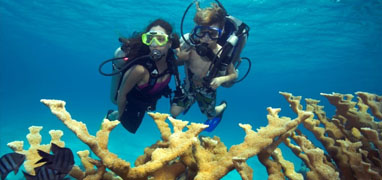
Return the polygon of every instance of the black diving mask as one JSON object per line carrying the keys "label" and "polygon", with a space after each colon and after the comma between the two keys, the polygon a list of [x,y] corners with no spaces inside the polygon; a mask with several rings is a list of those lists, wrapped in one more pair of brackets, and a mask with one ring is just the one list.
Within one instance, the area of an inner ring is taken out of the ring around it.
{"label": "black diving mask", "polygon": [[209,26],[198,26],[200,25],[196,26],[195,27],[193,30],[193,35],[199,38],[203,38],[204,36],[208,35],[208,37],[212,40],[216,40],[221,37],[222,33],[222,30],[220,28]]}

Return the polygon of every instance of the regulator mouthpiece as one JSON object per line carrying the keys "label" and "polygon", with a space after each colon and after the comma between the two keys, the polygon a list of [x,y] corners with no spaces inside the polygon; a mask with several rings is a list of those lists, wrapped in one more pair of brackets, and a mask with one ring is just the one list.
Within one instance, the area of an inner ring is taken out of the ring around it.
{"label": "regulator mouthpiece", "polygon": [[163,55],[162,54],[159,50],[153,49],[155,50],[152,50],[150,54],[150,58],[155,61],[157,61],[161,59]]}

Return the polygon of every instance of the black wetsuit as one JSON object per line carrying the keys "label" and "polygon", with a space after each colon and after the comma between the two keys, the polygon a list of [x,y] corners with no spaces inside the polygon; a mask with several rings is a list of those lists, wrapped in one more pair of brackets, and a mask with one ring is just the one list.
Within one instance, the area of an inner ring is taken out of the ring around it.
{"label": "black wetsuit", "polygon": [[168,69],[160,74],[156,74],[152,72],[158,73],[158,71],[155,64],[152,60],[148,58],[143,60],[137,63],[143,66],[149,71],[150,75],[149,81],[147,86],[143,88],[140,88],[136,85],[127,95],[126,99],[127,103],[123,112],[120,119],[121,124],[131,133],[135,133],[141,124],[146,111],[152,111],[156,109],[156,105],[157,101],[161,98],[161,96],[169,97],[171,93],[171,90],[167,84],[165,88],[163,88],[159,91],[153,94],[148,92],[153,89],[159,78],[167,74],[173,74],[175,73],[171,70],[173,65],[171,64],[175,62],[175,57],[172,51],[169,51],[166,62],[167,60]]}

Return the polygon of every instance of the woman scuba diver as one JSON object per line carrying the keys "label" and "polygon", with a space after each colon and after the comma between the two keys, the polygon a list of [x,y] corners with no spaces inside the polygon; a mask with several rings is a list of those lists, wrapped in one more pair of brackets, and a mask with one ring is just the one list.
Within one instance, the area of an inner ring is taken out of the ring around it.
{"label": "woman scuba diver", "polygon": [[[168,85],[171,79],[171,74],[175,75],[175,80],[178,91],[180,84],[177,68],[175,64],[175,58],[174,49],[179,47],[179,39],[176,34],[173,34],[173,28],[169,23],[161,19],[157,19],[151,23],[146,28],[145,33],[141,33],[128,39],[119,38],[123,45],[116,50],[114,59],[106,61],[100,65],[100,73],[104,75],[114,75],[112,81],[111,98],[113,103],[118,105],[118,111],[109,111],[106,118],[113,120],[118,119],[124,127],[131,133],[135,133],[139,127],[146,112],[154,110],[158,99],[162,96],[170,97],[171,91]],[[109,74],[103,73],[101,69],[104,64],[113,60],[113,73]]]}

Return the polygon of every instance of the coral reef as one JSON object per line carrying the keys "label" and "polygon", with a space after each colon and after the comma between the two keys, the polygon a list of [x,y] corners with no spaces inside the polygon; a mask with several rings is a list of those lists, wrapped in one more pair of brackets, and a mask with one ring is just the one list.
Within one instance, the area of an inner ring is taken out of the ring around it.
{"label": "coral reef", "polygon": [[26,160],[24,163],[25,170],[31,175],[35,175],[34,168],[38,167],[42,165],[42,163],[40,163],[36,164],[37,161],[41,159],[41,158],[37,152],[38,149],[42,150],[48,153],[49,153],[50,149],[51,143],[55,143],[57,145],[61,147],[65,147],[65,143],[61,140],[62,135],[63,137],[63,132],[60,130],[53,130],[49,131],[50,136],[51,134],[51,139],[50,144],[41,145],[42,138],[43,137],[39,134],[43,127],[41,126],[30,126],[29,129],[30,133],[26,136],[30,146],[28,150],[24,150],[24,142],[22,141],[14,141],[7,144],[7,146],[11,148],[13,151],[18,153],[23,154],[26,156]]}
{"label": "coral reef", "polygon": [[[382,100],[381,96],[363,92],[357,92],[357,103],[351,100],[355,97],[350,94],[322,94],[336,109],[335,115],[331,118],[327,118],[322,106],[318,105],[320,101],[312,99],[305,99],[306,107],[301,104],[302,97],[293,95],[285,92],[280,92],[290,104],[291,108],[298,116],[294,119],[279,116],[280,109],[268,107],[268,125],[254,131],[250,124],[238,124],[247,133],[242,143],[233,146],[228,149],[218,137],[203,137],[198,135],[208,126],[203,124],[191,123],[171,118],[168,114],[149,113],[156,124],[161,134],[161,139],[154,144],[144,150],[144,154],[137,159],[134,167],[108,150],[109,134],[120,122],[104,119],[101,128],[94,136],[89,133],[85,123],[74,120],[66,110],[64,101],[56,100],[41,100],[81,141],[88,145],[90,149],[99,159],[89,158],[89,151],[81,151],[77,153],[85,170],[76,165],[69,174],[77,179],[160,179],[184,179],[209,180],[220,179],[233,170],[237,170],[243,180],[251,180],[256,173],[246,162],[249,158],[257,156],[259,160],[266,168],[270,179],[289,179],[298,180],[306,178],[314,180],[323,179],[382,179],[382,122],[373,118],[382,119]],[[15,151],[26,155],[28,161],[23,165],[32,172],[36,161],[35,152],[37,148],[46,150],[50,148],[40,144],[41,140],[39,133],[42,127],[30,127],[30,133],[27,137],[32,147],[28,150],[23,150],[23,142],[19,141],[7,144]],[[282,142],[307,166],[307,173],[302,174],[295,171],[294,164],[285,160],[279,147]],[[60,138],[63,132],[55,131],[52,136],[52,142],[64,146]],[[312,142],[314,138],[320,142],[325,149],[320,148]],[[312,132],[314,136],[309,138],[303,134],[303,130]],[[166,120],[168,119],[173,127],[173,133]]]}
{"label": "coral reef", "polygon": [[[289,139],[287,143],[292,149],[294,153],[302,159],[310,170],[307,174],[308,179],[366,179],[382,179],[381,148],[378,147],[381,142],[382,122],[378,122],[374,121],[374,117],[367,112],[369,106],[363,102],[362,98],[358,97],[358,103],[352,101],[354,96],[350,94],[338,94],[340,93],[327,94],[321,93],[321,95],[327,98],[330,103],[336,107],[336,113],[331,119],[327,118],[322,106],[318,106],[319,100],[306,99],[306,110],[314,113],[318,119],[311,118],[303,121],[304,127],[313,133],[316,138],[321,142],[328,154],[324,154],[324,151],[314,146],[310,140],[300,134],[296,136],[290,136],[299,146],[292,145]],[[303,108],[300,103],[301,97],[293,95],[289,93],[281,93],[293,107],[298,107],[299,111]],[[371,112],[375,114],[381,113],[377,107]],[[362,94],[366,96],[372,95],[364,92],[357,92],[357,94]],[[373,102],[372,98],[369,98],[369,104],[378,104]]]}

